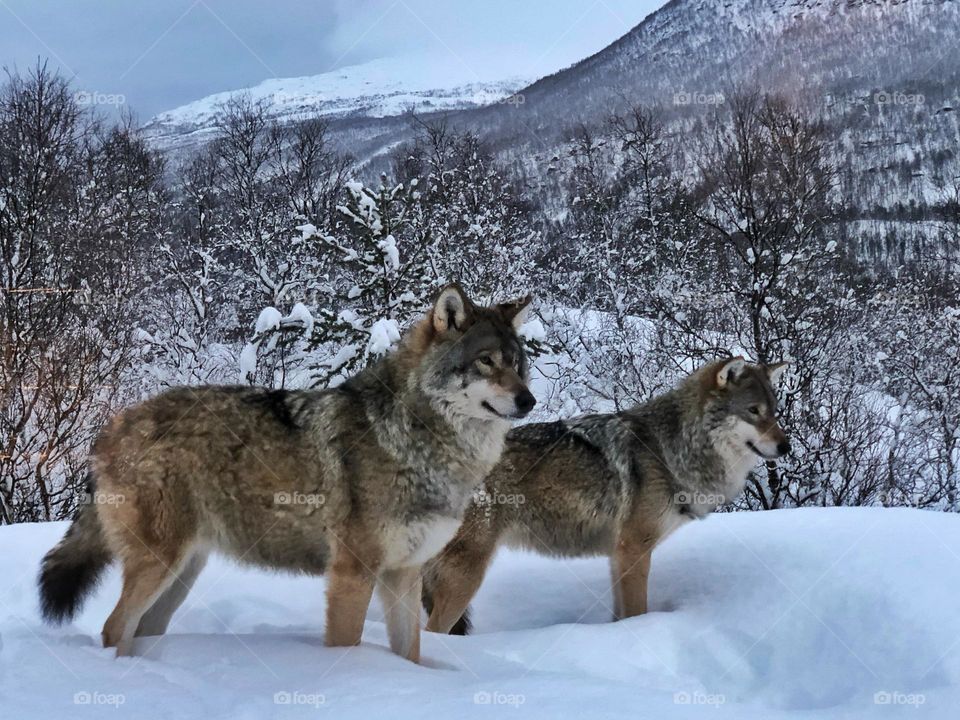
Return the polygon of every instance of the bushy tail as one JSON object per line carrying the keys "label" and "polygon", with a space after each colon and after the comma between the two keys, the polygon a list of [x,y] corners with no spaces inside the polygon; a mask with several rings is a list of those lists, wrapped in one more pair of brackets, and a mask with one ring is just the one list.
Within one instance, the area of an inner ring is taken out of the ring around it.
{"label": "bushy tail", "polygon": [[62,540],[43,557],[38,583],[40,594],[42,616],[48,622],[58,624],[70,619],[78,612],[84,599],[96,586],[104,570],[110,563],[112,556],[106,544],[95,506],[90,500],[93,496],[92,478],[88,476],[88,501],[80,506],[71,525]]}
{"label": "bushy tail", "polygon": [[[470,617],[470,611],[468,607],[450,630],[448,634],[453,635],[460,635],[464,636],[468,634],[472,628]],[[432,612],[434,603],[429,581],[426,577],[421,590],[422,604],[428,617]]]}

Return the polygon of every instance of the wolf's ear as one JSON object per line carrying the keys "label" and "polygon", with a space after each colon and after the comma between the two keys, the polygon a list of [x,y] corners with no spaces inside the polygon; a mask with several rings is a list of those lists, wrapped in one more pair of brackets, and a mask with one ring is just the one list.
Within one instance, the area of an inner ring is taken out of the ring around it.
{"label": "wolf's ear", "polygon": [[779,383],[785,371],[790,364],[786,362],[782,362],[767,366],[766,367],[766,371],[771,384],[775,385]]}
{"label": "wolf's ear", "polygon": [[737,377],[743,372],[746,362],[742,356],[737,356],[724,363],[717,373],[716,380],[717,386],[721,388],[725,387],[729,384],[736,381]]}
{"label": "wolf's ear", "polygon": [[498,304],[496,308],[507,321],[511,323],[514,329],[519,329],[526,320],[528,313],[528,309],[532,299],[531,294],[524,297]]}
{"label": "wolf's ear", "polygon": [[454,283],[446,286],[440,293],[435,303],[432,313],[434,329],[439,333],[443,333],[451,329],[463,332],[473,319],[473,304],[458,285]]}

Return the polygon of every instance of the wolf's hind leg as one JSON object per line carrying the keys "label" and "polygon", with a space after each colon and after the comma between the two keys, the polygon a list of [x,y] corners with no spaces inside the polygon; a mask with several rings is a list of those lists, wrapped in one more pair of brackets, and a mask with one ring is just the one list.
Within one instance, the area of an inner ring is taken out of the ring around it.
{"label": "wolf's hind leg", "polygon": [[430,613],[426,628],[430,632],[448,633],[464,615],[470,602],[480,587],[487,569],[496,549],[498,534],[487,522],[463,524],[455,537],[438,556],[429,561],[425,568],[424,579],[425,597],[429,598]]}
{"label": "wolf's hind leg", "polygon": [[387,628],[391,650],[397,654],[413,662],[420,662],[420,612],[421,590],[421,567],[404,567],[381,571],[377,583],[378,594],[384,607]]}
{"label": "wolf's hind leg", "polygon": [[143,615],[151,606],[170,586],[174,581],[179,571],[179,562],[175,561],[168,564],[161,558],[146,549],[142,551],[124,558],[122,593],[118,603],[103,627],[103,642],[105,647],[115,647],[119,656],[130,655],[134,636]]}
{"label": "wolf's hind leg", "polygon": [[188,558],[170,586],[158,597],[142,617],[135,633],[135,637],[163,635],[166,631],[172,616],[185,599],[193,585],[206,563],[207,557],[205,552],[197,551]]}

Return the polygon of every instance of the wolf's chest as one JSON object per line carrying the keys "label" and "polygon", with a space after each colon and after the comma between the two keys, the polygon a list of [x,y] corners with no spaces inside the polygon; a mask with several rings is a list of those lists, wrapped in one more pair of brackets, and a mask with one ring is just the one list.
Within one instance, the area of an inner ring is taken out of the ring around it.
{"label": "wolf's chest", "polygon": [[422,520],[390,526],[384,536],[384,566],[392,567],[418,566],[438,554],[453,537],[462,523],[459,519],[441,515],[431,515]]}

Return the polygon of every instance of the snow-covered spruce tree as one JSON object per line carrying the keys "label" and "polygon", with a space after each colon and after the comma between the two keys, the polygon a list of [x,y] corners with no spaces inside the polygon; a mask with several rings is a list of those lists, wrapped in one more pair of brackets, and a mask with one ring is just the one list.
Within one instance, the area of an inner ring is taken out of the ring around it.
{"label": "snow-covered spruce tree", "polygon": [[[354,373],[372,357],[383,354],[399,340],[400,330],[423,310],[438,280],[431,258],[432,241],[419,194],[415,188],[392,183],[384,176],[376,190],[357,182],[346,183],[346,202],[338,207],[339,219],[329,233],[308,224],[301,227],[302,241],[312,252],[332,258],[324,295],[309,306],[301,303],[286,317],[271,307],[261,312],[253,339],[243,350],[243,368],[248,377],[254,377],[252,369],[280,351],[286,353],[288,369],[296,374],[295,384],[328,385]],[[271,381],[281,385],[284,379],[274,376]]]}
{"label": "snow-covered spruce tree", "polygon": [[324,285],[332,258],[307,247],[299,227],[308,224],[327,233],[334,225],[337,204],[349,160],[329,150],[326,124],[318,120],[281,126],[266,116],[264,107],[241,95],[222,106],[218,121],[219,137],[207,148],[200,150],[180,172],[179,195],[169,219],[170,232],[157,250],[158,266],[163,268],[158,316],[143,326],[142,336],[150,352],[150,366],[161,383],[237,380],[284,384],[290,342],[271,341],[268,362],[251,363],[249,347],[239,371],[236,347],[271,325],[273,317],[286,317],[285,332],[310,332],[313,328],[301,301],[329,291]]}
{"label": "snow-covered spruce tree", "polygon": [[[529,211],[505,175],[474,135],[448,133],[444,126],[423,126],[421,137],[412,146],[401,149],[395,156],[398,183],[383,177],[377,189],[349,182],[333,221],[324,227],[304,222],[298,231],[303,263],[313,271],[292,296],[301,299],[295,310],[285,311],[272,304],[259,316],[252,339],[243,350],[243,372],[246,379],[276,384],[284,382],[284,373],[297,373],[296,383],[325,384],[354,371],[372,356],[382,353],[398,338],[399,330],[421,311],[436,284],[453,279],[492,299],[528,290],[535,269],[531,260],[537,236],[528,221]],[[310,327],[299,320],[309,315]]]}

